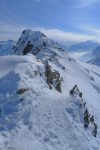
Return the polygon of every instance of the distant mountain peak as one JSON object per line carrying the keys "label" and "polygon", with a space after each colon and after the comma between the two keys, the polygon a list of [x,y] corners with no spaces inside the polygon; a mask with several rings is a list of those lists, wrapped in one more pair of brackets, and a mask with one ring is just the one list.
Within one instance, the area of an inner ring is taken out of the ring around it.
{"label": "distant mountain peak", "polygon": [[21,35],[21,36],[18,41],[16,45],[13,48],[14,54],[21,55],[25,55],[29,53],[36,55],[39,58],[49,59],[55,55],[56,52],[57,54],[57,51],[64,51],[63,48],[60,47],[59,44],[58,44],[52,40],[48,39],[43,33],[39,31],[25,30],[24,30]]}
{"label": "distant mountain peak", "polygon": [[69,49],[69,51],[91,51],[95,49],[93,48],[95,48],[100,44],[95,41],[88,40],[88,41],[77,43],[72,45]]}
{"label": "distant mountain peak", "polygon": [[28,36],[32,36],[36,38],[39,38],[46,37],[42,32],[38,31],[33,31],[29,29],[27,29],[23,31],[22,34],[23,35]]}
{"label": "distant mountain peak", "polygon": [[12,48],[15,44],[15,41],[14,41],[10,39],[6,41],[0,41],[0,56],[4,55],[8,55],[12,54]]}

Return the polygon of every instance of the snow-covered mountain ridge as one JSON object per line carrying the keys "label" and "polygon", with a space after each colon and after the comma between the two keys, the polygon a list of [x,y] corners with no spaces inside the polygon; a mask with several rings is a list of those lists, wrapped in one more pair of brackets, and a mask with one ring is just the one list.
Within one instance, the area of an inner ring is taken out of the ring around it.
{"label": "snow-covered mountain ridge", "polygon": [[69,47],[68,51],[73,52],[90,52],[96,48],[98,45],[99,47],[99,43],[96,43],[98,42],[88,40],[88,41],[83,42],[75,44],[73,44],[73,45]]}
{"label": "snow-covered mountain ridge", "polygon": [[76,57],[76,59],[81,60],[79,61],[85,62],[98,66],[100,66],[100,46],[96,46],[93,50],[93,46],[91,51],[87,50],[87,51],[84,50],[83,52],[79,52],[76,50],[70,54],[74,57]]}
{"label": "snow-covered mountain ridge", "polygon": [[13,45],[14,47],[15,41],[9,40],[7,41],[0,41],[0,56],[7,55],[11,55],[13,51],[12,50]]}
{"label": "snow-covered mountain ridge", "polygon": [[98,46],[97,48],[96,46],[96,50],[95,48],[92,53],[92,57],[88,62],[88,63],[93,64],[99,66],[100,66],[100,46]]}
{"label": "snow-covered mountain ridge", "polygon": [[[78,62],[69,56],[69,54],[60,48],[52,41],[48,40],[45,36],[40,33],[36,34],[35,40],[37,43],[33,41],[33,32],[29,31],[28,36],[21,39],[17,44],[15,53],[19,55],[8,56],[4,56],[0,57],[0,104],[1,108],[0,127],[0,149],[3,150],[22,150],[20,149],[27,150],[68,150],[99,150],[100,146],[100,84],[100,68],[91,65],[85,64]],[[98,127],[97,139],[92,134],[94,126],[90,123],[88,128],[84,130],[84,112],[87,107],[88,110],[91,116],[92,114]],[[70,91],[76,84],[82,93],[83,102],[86,102],[86,107],[80,106],[82,103],[81,98],[77,95],[71,96]],[[29,48],[27,55],[22,55],[24,50],[27,46],[29,40],[33,48],[35,44],[35,49]],[[46,46],[44,49],[43,43],[45,41]],[[59,92],[59,86],[62,89]],[[36,49],[40,46],[40,50]],[[24,43],[20,42],[24,40]]]}
{"label": "snow-covered mountain ridge", "polygon": [[58,44],[52,40],[48,39],[44,34],[38,31],[24,30],[22,33],[22,34],[17,43],[13,48],[14,54],[21,55],[26,55],[27,53],[31,53],[35,55],[37,56],[35,57],[42,59],[42,60],[46,60],[50,59],[50,58],[55,56],[58,52],[59,51],[61,51],[66,52],[61,48],[59,46],[59,44]]}

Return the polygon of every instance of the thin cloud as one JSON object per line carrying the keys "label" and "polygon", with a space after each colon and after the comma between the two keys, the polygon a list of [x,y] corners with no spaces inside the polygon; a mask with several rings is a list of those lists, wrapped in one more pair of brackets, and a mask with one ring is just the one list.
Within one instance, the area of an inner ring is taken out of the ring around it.
{"label": "thin cloud", "polygon": [[79,0],[79,6],[81,7],[85,7],[90,6],[100,1],[98,0]]}
{"label": "thin cloud", "polygon": [[99,42],[100,42],[100,38],[98,38],[98,37],[93,35],[83,34],[77,33],[67,32],[57,29],[50,29],[40,28],[36,28],[39,30],[45,33],[48,37],[58,41],[61,42],[65,43],[68,42],[80,42],[89,40],[93,40],[94,41],[95,40]]}
{"label": "thin cloud", "polygon": [[[72,42],[77,42],[75,43],[89,40],[95,40],[99,42],[100,42],[100,38],[99,36],[95,34],[95,35],[93,34],[94,35],[84,34],[76,33],[64,31],[57,29],[52,29],[40,28],[28,27],[29,30],[29,28],[34,31],[35,30],[43,32],[48,37],[54,40],[64,43],[64,44]],[[28,28],[26,27],[28,26],[9,25],[11,24],[6,25],[2,24],[0,29],[0,40],[7,40],[9,39],[18,40],[20,36],[22,31]],[[95,33],[98,31],[96,29]]]}
{"label": "thin cloud", "polygon": [[91,34],[96,36],[100,38],[100,28],[94,27],[95,26],[83,25],[85,26],[80,26],[80,29],[86,32],[91,33]]}

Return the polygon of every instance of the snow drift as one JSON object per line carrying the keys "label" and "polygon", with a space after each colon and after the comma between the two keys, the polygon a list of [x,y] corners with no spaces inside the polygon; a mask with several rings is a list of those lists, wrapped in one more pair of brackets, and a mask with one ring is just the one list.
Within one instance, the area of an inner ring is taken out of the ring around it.
{"label": "snow drift", "polygon": [[[3,150],[22,150],[20,149],[27,150],[67,150],[99,150],[100,146],[100,85],[100,68],[90,65],[85,64],[78,62],[69,56],[67,52],[58,47],[54,42],[50,40],[42,34],[38,32],[34,32],[29,30],[30,31],[24,31],[24,37],[23,33],[19,41],[14,49],[17,55],[0,57],[0,111],[1,109],[0,118],[0,149]],[[82,99],[86,102],[86,106],[89,111],[89,113],[93,115],[97,124],[98,128],[97,139],[92,134],[93,127],[91,123],[88,128],[84,130],[84,119],[83,117],[85,108],[80,107],[81,101],[80,97],[77,95],[73,97],[70,95],[70,91],[76,83],[80,91],[83,93]],[[48,85],[47,78],[45,72],[47,63],[48,63],[52,71],[59,73],[60,77],[61,85],[61,93],[57,90],[55,85],[57,80],[56,78],[50,78],[50,82]],[[29,40],[32,45],[32,49],[28,49],[27,55],[22,56],[23,52],[27,46]],[[35,53],[39,46],[40,50]],[[45,42],[46,46],[41,45]],[[34,45],[37,49],[33,49]],[[24,40],[24,43],[20,42]]]}

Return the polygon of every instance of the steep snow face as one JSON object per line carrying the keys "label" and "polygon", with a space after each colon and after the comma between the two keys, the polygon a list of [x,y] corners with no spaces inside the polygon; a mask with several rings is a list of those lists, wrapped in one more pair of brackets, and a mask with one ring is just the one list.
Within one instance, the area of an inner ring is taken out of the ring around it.
{"label": "steep snow face", "polygon": [[25,54],[31,53],[37,56],[37,58],[39,58],[43,60],[47,60],[50,59],[50,58],[55,56],[58,51],[63,51],[63,49],[59,47],[59,45],[53,41],[49,39],[42,33],[38,31],[36,31],[26,30],[22,32],[22,34],[17,43],[16,46],[13,47],[14,54],[23,55],[27,55]]}
{"label": "steep snow face", "polygon": [[99,66],[100,66],[100,46],[98,46],[95,50],[94,48],[93,55],[92,53],[93,57],[88,63],[93,64]]}
{"label": "steep snow face", "polygon": [[79,60],[85,62],[95,65],[100,66],[100,46],[99,46],[91,52],[88,53],[80,57]]}
{"label": "steep snow face", "polygon": [[[67,53],[65,53],[58,51],[58,55],[50,60],[48,62],[52,69],[58,71],[62,79],[61,84],[62,93],[58,92],[53,85],[50,90],[46,80],[45,71],[45,64],[42,60],[38,60],[34,55],[20,56],[10,56],[0,57],[0,106],[1,110],[0,123],[0,149],[3,150],[15,150],[28,150],[65,150],[99,150],[100,142],[100,98],[100,69],[94,66],[88,66],[85,64],[80,64],[75,61],[69,57]],[[83,116],[84,112],[84,108],[80,106],[81,101],[78,96],[74,97],[70,96],[69,91],[77,83],[79,90],[83,92],[83,98],[86,103],[90,114],[94,115],[95,121],[98,126],[98,131],[97,138],[93,137],[92,134],[93,127],[91,124],[87,130],[84,129]]]}
{"label": "steep snow face", "polygon": [[93,55],[93,52],[89,52],[85,54],[78,58],[78,60],[82,61],[83,62],[88,62],[96,57]]}
{"label": "steep snow face", "polygon": [[100,66],[100,48],[99,43],[94,42],[90,41],[88,41],[86,42],[81,43],[74,45],[73,45],[68,49],[72,57],[73,57],[83,62],[87,62],[92,64]]}
{"label": "steep snow face", "polygon": [[[70,53],[71,56],[83,62],[89,63],[95,65],[100,66],[100,53],[99,49],[95,49],[94,51],[90,52],[80,52]],[[98,48],[99,48],[99,47],[98,46]]]}
{"label": "steep snow face", "polygon": [[4,55],[8,55],[12,54],[12,47],[14,46],[15,42],[11,40],[7,40],[9,41],[0,41],[0,56]]}
{"label": "steep snow face", "polygon": [[97,48],[93,50],[93,55],[95,55],[95,57],[100,56],[100,46],[97,46],[99,47],[95,47]]}
{"label": "steep snow face", "polygon": [[100,66],[100,56],[97,56],[97,57],[87,62],[94,65]]}
{"label": "steep snow face", "polygon": [[37,49],[37,54],[39,50],[38,48],[40,48],[38,47],[43,48],[44,44],[43,46],[43,42],[45,42],[46,38],[46,36],[42,33],[38,31],[24,30],[22,33],[22,34],[17,43],[16,46],[13,47],[14,53],[20,55],[22,54],[25,55],[30,52],[35,54],[36,51],[34,50]]}

